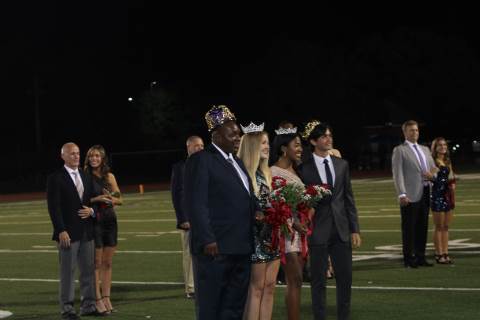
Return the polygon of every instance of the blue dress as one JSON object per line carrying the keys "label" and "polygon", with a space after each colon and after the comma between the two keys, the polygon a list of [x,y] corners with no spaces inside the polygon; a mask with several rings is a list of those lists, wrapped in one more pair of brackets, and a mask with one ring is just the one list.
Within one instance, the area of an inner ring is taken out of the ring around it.
{"label": "blue dress", "polygon": [[449,167],[445,166],[440,166],[436,178],[433,182],[431,196],[431,210],[437,212],[447,212],[453,209],[454,205],[449,199],[448,195],[449,189],[449,175],[450,171]]}
{"label": "blue dress", "polygon": [[[272,230],[271,226],[261,221],[256,220],[253,227],[254,235],[254,252],[251,257],[252,263],[265,263],[270,262],[280,257],[278,247],[276,250],[272,250],[271,246],[272,238]],[[261,172],[257,170],[256,175],[256,182],[259,189],[259,194],[257,197],[262,211],[265,211],[268,202],[268,198],[270,191],[268,186],[266,180]]]}

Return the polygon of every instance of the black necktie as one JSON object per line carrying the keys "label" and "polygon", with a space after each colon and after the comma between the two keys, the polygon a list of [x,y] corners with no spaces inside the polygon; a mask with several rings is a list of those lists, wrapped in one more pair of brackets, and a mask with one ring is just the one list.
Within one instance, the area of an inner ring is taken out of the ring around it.
{"label": "black necktie", "polygon": [[329,161],[326,159],[324,159],[325,170],[327,179],[327,183],[333,190],[333,179],[331,171],[328,164],[329,164]]}

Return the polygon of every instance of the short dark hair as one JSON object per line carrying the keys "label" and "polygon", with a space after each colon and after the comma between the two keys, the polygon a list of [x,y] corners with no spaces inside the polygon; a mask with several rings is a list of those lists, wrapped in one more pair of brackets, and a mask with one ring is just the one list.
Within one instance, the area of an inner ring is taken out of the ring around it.
{"label": "short dark hair", "polygon": [[407,120],[409,121],[405,121],[402,125],[402,131],[405,131],[407,127],[415,125],[418,127],[418,125],[417,121],[413,120]]}
{"label": "short dark hair", "polygon": [[325,135],[326,131],[329,130],[332,132],[332,129],[330,125],[324,122],[323,122],[319,124],[311,131],[311,132],[308,138],[309,143],[311,139],[312,140],[316,140],[320,137],[324,135]]}

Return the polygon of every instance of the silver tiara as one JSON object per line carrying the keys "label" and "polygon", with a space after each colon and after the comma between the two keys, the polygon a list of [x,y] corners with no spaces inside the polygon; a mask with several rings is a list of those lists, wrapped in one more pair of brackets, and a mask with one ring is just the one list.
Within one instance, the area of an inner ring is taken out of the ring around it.
{"label": "silver tiara", "polygon": [[297,132],[297,127],[293,127],[295,128],[281,128],[277,130],[275,130],[276,134],[279,135],[292,134],[296,134]]}
{"label": "silver tiara", "polygon": [[257,126],[252,121],[247,127],[243,127],[241,124],[240,126],[244,134],[252,133],[257,132],[262,132],[264,129],[264,124],[266,123],[263,123]]}

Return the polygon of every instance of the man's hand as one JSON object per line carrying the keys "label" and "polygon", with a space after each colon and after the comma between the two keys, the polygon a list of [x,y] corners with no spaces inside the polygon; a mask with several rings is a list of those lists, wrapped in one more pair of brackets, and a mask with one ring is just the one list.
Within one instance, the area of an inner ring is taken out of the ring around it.
{"label": "man's hand", "polygon": [[431,172],[427,172],[429,171],[425,172],[422,175],[425,180],[433,180],[434,178],[434,174]]}
{"label": "man's hand", "polygon": [[89,207],[85,206],[83,206],[83,208],[78,210],[79,215],[81,219],[85,219],[90,217],[93,213],[93,209]]}
{"label": "man's hand", "polygon": [[71,240],[67,231],[62,231],[64,232],[59,233],[59,242],[61,247],[64,248],[69,248]]}
{"label": "man's hand", "polygon": [[188,230],[190,229],[190,225],[189,222],[184,222],[180,224],[180,228],[184,230]]}
{"label": "man's hand", "polygon": [[399,198],[400,204],[400,206],[404,207],[405,206],[409,205],[410,201],[408,197],[406,196],[401,197]]}
{"label": "man's hand", "polygon": [[204,251],[205,254],[213,257],[219,254],[219,253],[216,241],[212,243],[210,243],[206,245],[205,244]]}
{"label": "man's hand", "polygon": [[359,233],[353,233],[351,234],[352,246],[354,248],[359,248],[361,245],[361,238]]}

